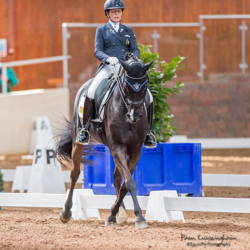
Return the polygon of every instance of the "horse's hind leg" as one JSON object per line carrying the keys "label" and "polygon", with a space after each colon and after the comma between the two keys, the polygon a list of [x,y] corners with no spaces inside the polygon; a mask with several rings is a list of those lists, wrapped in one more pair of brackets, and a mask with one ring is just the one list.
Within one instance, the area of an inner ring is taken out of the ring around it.
{"label": "horse's hind leg", "polygon": [[71,210],[72,206],[72,198],[75,185],[79,177],[80,173],[80,166],[83,155],[84,149],[85,151],[85,146],[83,145],[77,144],[73,144],[72,147],[72,152],[73,170],[72,168],[70,177],[71,181],[70,189],[67,200],[66,201],[63,209],[61,213],[60,218],[63,223],[67,223],[71,218],[72,214]]}

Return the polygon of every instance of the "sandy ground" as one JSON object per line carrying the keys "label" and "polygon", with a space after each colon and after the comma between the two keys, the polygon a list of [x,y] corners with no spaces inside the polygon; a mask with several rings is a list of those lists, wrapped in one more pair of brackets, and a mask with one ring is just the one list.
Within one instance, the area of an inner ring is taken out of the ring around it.
{"label": "sandy ground", "polygon": [[[100,210],[102,220],[99,221],[93,218],[83,221],[76,221],[72,220],[67,224],[62,224],[59,219],[60,209],[18,208],[3,207],[0,213],[0,249],[113,249],[189,249],[193,247],[197,249],[249,249],[250,233],[250,214],[216,213],[204,213],[184,212],[186,223],[184,224],[180,221],[175,221],[168,223],[148,222],[148,229],[134,229],[135,216],[132,211],[128,211],[129,219],[128,223],[122,226],[120,225],[109,227],[104,227],[104,221],[109,215],[109,210]],[[250,150],[207,150],[203,152],[203,173],[250,174]],[[206,197],[217,197],[250,198],[250,188],[205,187],[204,190]],[[0,167],[9,169],[14,168],[19,165],[30,165],[32,160],[22,159],[22,156],[0,156]],[[6,183],[6,190],[11,188],[11,183]],[[223,240],[217,239],[223,237]]]}

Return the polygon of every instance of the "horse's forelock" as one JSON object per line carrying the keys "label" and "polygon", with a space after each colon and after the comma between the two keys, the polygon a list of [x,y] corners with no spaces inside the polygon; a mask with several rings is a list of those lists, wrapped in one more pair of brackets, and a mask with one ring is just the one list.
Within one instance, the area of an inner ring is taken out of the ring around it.
{"label": "horse's forelock", "polygon": [[133,53],[129,52],[127,52],[124,58],[126,62],[127,60],[128,64],[129,62],[134,61],[139,61],[139,60]]}

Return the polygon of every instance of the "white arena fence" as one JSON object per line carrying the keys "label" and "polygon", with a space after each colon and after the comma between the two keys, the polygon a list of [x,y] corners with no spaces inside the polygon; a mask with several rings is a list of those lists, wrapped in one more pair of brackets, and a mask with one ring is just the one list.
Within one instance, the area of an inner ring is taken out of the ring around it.
{"label": "white arena fence", "polygon": [[[223,174],[202,174],[202,182],[203,186],[209,186],[228,187],[250,187],[250,175],[243,175]],[[14,181],[15,173],[15,169],[8,170],[4,169],[0,170],[3,174],[4,181],[8,182],[12,182]],[[62,171],[65,184],[66,183],[70,183],[70,172],[72,171],[67,170],[63,171]],[[83,183],[83,171],[81,171],[79,178],[77,182],[78,183]]]}
{"label": "white arena fence", "polygon": [[[16,170],[14,169],[1,169],[2,174],[3,172],[3,177],[4,181],[8,182],[12,182],[14,181],[15,173]],[[68,170],[63,170],[65,171],[62,171],[65,184],[66,183],[70,183],[70,172],[72,172]],[[77,181],[77,183],[83,183],[82,178],[83,180],[83,172],[82,170]]]}
{"label": "white arena fence", "polygon": [[207,212],[214,212],[235,213],[250,213],[250,199],[240,198],[206,198],[184,197],[170,197],[166,197],[164,200],[165,204],[165,208],[166,210],[175,211],[184,211]]}
{"label": "white arena fence", "polygon": [[[152,191],[149,196],[138,196],[138,200],[142,210],[146,210],[146,220],[155,220],[159,222],[175,220],[180,220],[185,221],[182,211],[205,212],[243,213],[250,213],[250,199],[228,198],[220,198],[178,197],[177,191]],[[91,217],[96,217],[100,220],[100,215],[98,209],[110,209],[116,200],[116,195],[94,195],[92,189],[75,189],[73,199],[72,216],[74,220],[84,219]],[[63,208],[67,195],[63,194],[42,194],[38,193],[34,194],[30,193],[0,193],[0,207],[29,207],[52,208]],[[203,186],[237,187],[250,187],[250,175],[211,174],[203,174],[202,177]],[[15,170],[2,170],[5,181],[13,181],[15,174]],[[133,202],[130,195],[124,198],[126,209],[133,210],[134,208]],[[62,171],[65,183],[70,183],[70,171]],[[81,173],[77,183],[82,183],[83,171]]]}
{"label": "white arena fence", "polygon": [[[242,213],[250,213],[250,199],[226,198],[210,198],[178,197],[176,191],[152,191],[149,196],[138,196],[138,200],[142,210],[146,210],[146,214],[145,218],[148,220],[154,220],[159,222],[175,220],[182,220],[185,224],[185,220],[183,215],[183,211],[204,212]],[[100,217],[98,209],[110,209],[115,202],[116,196],[114,195],[94,195],[91,189],[74,190],[72,213],[72,217],[76,220],[83,219],[90,217],[96,217],[100,220]],[[38,194],[0,193],[0,206],[5,207],[25,207],[60,208],[64,207],[64,202],[67,196],[62,194]],[[124,199],[126,209],[130,210],[134,210],[133,202],[131,196],[126,196]]]}

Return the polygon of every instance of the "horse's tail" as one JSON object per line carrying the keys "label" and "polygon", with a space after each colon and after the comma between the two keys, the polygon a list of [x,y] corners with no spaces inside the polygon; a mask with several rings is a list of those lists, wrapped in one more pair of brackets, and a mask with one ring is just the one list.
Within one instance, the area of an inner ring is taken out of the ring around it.
{"label": "horse's tail", "polygon": [[71,122],[64,118],[64,123],[63,128],[59,129],[57,129],[55,137],[54,136],[55,142],[55,153],[58,160],[64,165],[63,162],[69,162],[71,161],[72,143],[71,126]]}

